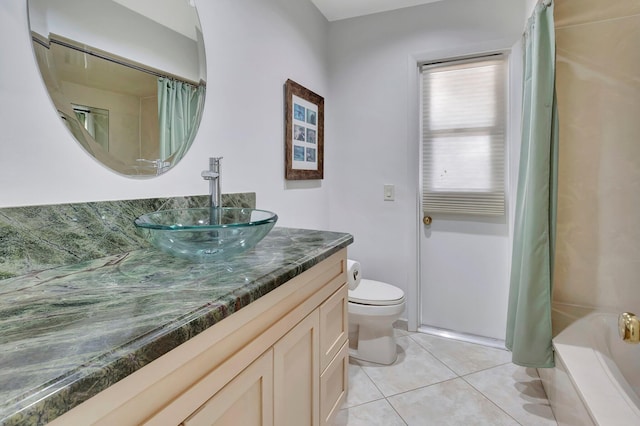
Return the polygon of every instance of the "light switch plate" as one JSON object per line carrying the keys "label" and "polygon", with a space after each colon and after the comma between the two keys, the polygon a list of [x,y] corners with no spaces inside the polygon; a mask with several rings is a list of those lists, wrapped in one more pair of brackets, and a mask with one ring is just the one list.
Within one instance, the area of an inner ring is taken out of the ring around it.
{"label": "light switch plate", "polygon": [[385,184],[384,187],[384,200],[387,201],[394,201],[395,199],[395,186],[392,184]]}

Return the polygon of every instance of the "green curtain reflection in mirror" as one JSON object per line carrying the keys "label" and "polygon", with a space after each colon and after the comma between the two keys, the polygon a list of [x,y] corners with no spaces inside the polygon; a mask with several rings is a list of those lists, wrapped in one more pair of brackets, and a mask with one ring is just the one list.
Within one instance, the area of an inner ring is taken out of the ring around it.
{"label": "green curtain reflection in mirror", "polygon": [[165,161],[173,157],[180,158],[192,143],[202,110],[204,94],[201,87],[194,86],[185,82],[163,77],[158,77],[158,109],[160,149],[160,159]]}

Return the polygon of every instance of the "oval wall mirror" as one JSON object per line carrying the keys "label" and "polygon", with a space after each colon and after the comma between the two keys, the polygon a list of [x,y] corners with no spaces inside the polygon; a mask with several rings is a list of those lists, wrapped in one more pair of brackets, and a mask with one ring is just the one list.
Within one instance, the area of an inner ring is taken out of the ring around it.
{"label": "oval wall mirror", "polygon": [[109,168],[123,175],[134,177],[151,177],[167,172],[184,156],[194,139],[200,122],[205,96],[206,74],[204,47],[200,24],[193,0],[28,0],[29,24],[35,56],[43,79],[57,113],[76,140],[90,155]]}

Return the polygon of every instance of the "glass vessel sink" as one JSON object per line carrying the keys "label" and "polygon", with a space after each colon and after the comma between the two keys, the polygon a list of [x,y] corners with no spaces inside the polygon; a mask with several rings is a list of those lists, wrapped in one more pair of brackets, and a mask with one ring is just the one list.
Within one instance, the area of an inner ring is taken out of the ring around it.
{"label": "glass vessel sink", "polygon": [[226,259],[253,247],[268,234],[275,224],[278,218],[276,214],[268,211],[245,208],[223,208],[193,208],[158,211],[145,214],[135,219],[134,224],[145,236],[149,242],[161,250],[171,255],[197,262],[206,262]]}

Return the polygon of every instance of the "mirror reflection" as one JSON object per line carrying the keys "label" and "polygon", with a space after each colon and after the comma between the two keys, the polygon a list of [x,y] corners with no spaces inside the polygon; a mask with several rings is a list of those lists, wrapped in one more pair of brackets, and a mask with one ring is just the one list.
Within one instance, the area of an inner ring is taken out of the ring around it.
{"label": "mirror reflection", "polygon": [[114,171],[131,177],[149,177],[165,173],[184,156],[194,139],[200,122],[205,94],[205,66],[202,36],[195,6],[188,0],[28,0],[28,11],[34,51],[40,71],[57,113],[75,138],[88,153]]}
{"label": "mirror reflection", "polygon": [[95,108],[87,106],[71,104],[76,117],[82,126],[90,135],[104,150],[109,151],[109,111],[105,109]]}

